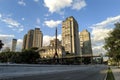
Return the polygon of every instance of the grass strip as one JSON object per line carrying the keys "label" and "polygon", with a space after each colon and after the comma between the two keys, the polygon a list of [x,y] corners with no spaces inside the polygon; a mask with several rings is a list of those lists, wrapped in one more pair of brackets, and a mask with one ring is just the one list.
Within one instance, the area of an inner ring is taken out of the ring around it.
{"label": "grass strip", "polygon": [[109,68],[108,67],[107,76],[106,80],[115,80],[114,76],[111,69]]}

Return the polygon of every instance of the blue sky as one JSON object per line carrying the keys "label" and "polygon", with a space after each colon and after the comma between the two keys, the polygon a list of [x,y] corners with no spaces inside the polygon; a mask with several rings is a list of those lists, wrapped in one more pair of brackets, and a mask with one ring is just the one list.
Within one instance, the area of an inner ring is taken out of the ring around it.
{"label": "blue sky", "polygon": [[12,38],[14,38],[18,39],[17,49],[21,49],[23,36],[27,33],[28,30],[33,29],[37,27],[39,27],[43,33],[44,37],[43,36],[44,41],[44,45],[48,45],[50,39],[53,39],[55,32],[55,27],[58,27],[58,38],[61,39],[61,25],[63,20],[70,16],[74,16],[74,17],[77,21],[79,25],[79,31],[86,29],[91,33],[92,45],[93,50],[94,54],[103,53],[105,53],[105,51],[102,47],[104,43],[104,39],[107,35],[108,32],[113,29],[115,23],[120,21],[120,4],[119,6],[120,0],[0,0],[0,39],[5,43],[4,47],[11,47],[11,42]]}

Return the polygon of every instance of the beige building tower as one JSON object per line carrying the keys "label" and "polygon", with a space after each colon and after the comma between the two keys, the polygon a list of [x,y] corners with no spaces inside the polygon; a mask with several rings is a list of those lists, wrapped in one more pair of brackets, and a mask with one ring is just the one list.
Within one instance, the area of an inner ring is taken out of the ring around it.
{"label": "beige building tower", "polygon": [[36,47],[41,48],[42,46],[43,39],[43,35],[41,31],[40,32],[40,28],[35,28],[35,30],[29,30],[27,34],[24,35],[23,42],[23,49],[29,49],[33,47]]}
{"label": "beige building tower", "polygon": [[32,48],[33,44],[33,40],[34,30],[29,30],[27,35],[27,39],[25,36],[26,40],[26,48],[24,49],[27,49]]}
{"label": "beige building tower", "polygon": [[42,47],[43,39],[43,35],[41,31],[40,32],[40,28],[35,28],[33,38],[33,47],[36,47],[41,48]]}
{"label": "beige building tower", "polygon": [[80,46],[82,51],[82,55],[89,55],[87,56],[92,55],[92,51],[91,42],[90,34],[87,30],[83,30],[83,31],[79,33],[80,41]]}
{"label": "beige building tower", "polygon": [[17,39],[12,39],[12,46],[11,51],[15,52],[16,50]]}
{"label": "beige building tower", "polygon": [[78,31],[79,29],[77,21],[75,20],[73,16],[66,18],[66,20],[62,22],[62,46],[64,46],[66,52],[72,53],[78,55],[76,54],[80,54],[80,49],[79,36],[79,32]]}
{"label": "beige building tower", "polygon": [[23,44],[22,49],[26,49],[26,45],[27,39],[27,34],[25,34],[23,40]]}

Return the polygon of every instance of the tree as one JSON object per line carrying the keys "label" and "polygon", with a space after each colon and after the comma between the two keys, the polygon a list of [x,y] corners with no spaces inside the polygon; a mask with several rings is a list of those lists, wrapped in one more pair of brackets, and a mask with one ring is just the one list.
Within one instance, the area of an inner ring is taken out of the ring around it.
{"label": "tree", "polygon": [[109,37],[105,38],[105,43],[104,47],[107,51],[108,56],[112,58],[116,61],[119,62],[120,60],[120,23],[116,23],[115,26],[115,28],[113,29],[114,30],[109,33]]}
{"label": "tree", "polygon": [[16,63],[20,62],[19,59],[20,52],[1,52],[0,55],[0,62],[9,62]]}
{"label": "tree", "polygon": [[1,49],[4,44],[3,45],[2,40],[0,40],[0,51]]}
{"label": "tree", "polygon": [[21,52],[1,52],[0,55],[0,62],[5,62],[18,63],[37,63],[37,60],[40,58],[39,53],[31,49],[29,50],[25,50]]}
{"label": "tree", "polygon": [[31,49],[27,50],[24,50],[20,55],[20,59],[22,63],[36,63],[36,60],[40,58],[39,53]]}
{"label": "tree", "polygon": [[8,60],[9,54],[8,54],[5,52],[1,52],[0,55],[0,62],[8,62]]}

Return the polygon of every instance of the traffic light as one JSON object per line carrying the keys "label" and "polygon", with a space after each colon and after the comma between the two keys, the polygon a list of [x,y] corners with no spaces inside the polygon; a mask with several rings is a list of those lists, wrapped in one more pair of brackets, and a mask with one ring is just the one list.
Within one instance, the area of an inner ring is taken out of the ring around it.
{"label": "traffic light", "polygon": [[1,49],[4,44],[3,45],[2,40],[0,40],[0,51]]}

